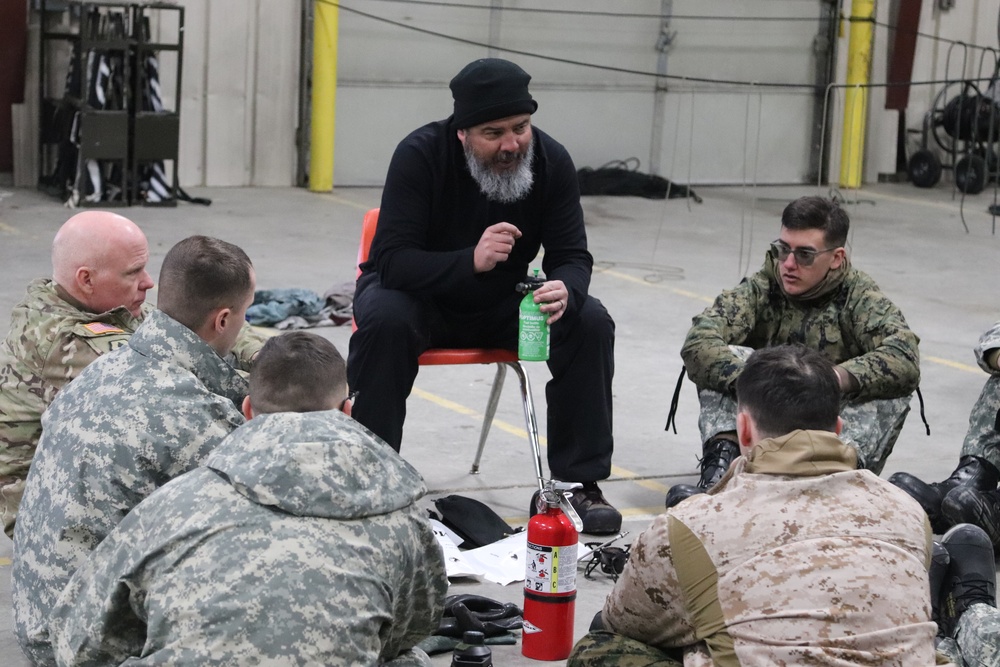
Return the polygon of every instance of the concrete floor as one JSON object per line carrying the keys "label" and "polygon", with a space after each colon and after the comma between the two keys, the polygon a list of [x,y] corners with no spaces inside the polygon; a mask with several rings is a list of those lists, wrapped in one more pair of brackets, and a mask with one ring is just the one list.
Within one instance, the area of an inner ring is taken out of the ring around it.
{"label": "concrete floor", "polygon": [[[768,243],[778,236],[780,211],[791,198],[825,192],[809,186],[758,188],[697,188],[705,203],[598,197],[584,200],[590,243],[596,264],[590,292],[602,300],[617,321],[615,397],[616,450],[612,478],[602,485],[608,498],[623,512],[630,541],[663,509],[663,496],[673,483],[694,481],[698,448],[697,400],[693,384],[684,384],[676,434],[664,432],[664,422],[681,363],[678,352],[691,318],[718,293],[758,268]],[[906,185],[878,185],[850,194],[852,256],[856,265],[872,275],[901,308],[922,340],[922,388],[932,435],[925,435],[916,402],[883,476],[902,469],[936,481],[949,473],[957,460],[969,412],[985,380],[971,353],[980,334],[997,319],[996,288],[1000,274],[1000,241],[985,210],[993,199],[988,192],[965,201],[966,234],[960,219],[960,203],[944,185],[929,191]],[[170,209],[132,207],[120,211],[143,227],[151,246],[150,272],[155,278],[165,252],[179,239],[195,233],[213,235],[242,245],[255,263],[259,288],[304,287],[320,292],[352,279],[362,212],[379,204],[379,189],[345,189],[317,195],[296,189],[208,189],[191,193],[215,200],[210,208],[186,204]],[[422,369],[411,397],[402,453],[424,474],[433,498],[455,492],[485,501],[512,524],[525,524],[533,479],[516,387],[509,379],[478,477],[468,474],[493,371],[477,367],[440,367]],[[48,275],[51,236],[72,212],[33,190],[0,188],[0,265],[7,277],[0,285],[0,313],[7,314],[31,278]],[[9,577],[11,542],[0,536],[0,662],[11,667],[24,665],[10,630]],[[604,576],[592,581],[579,577],[575,637],[581,636],[613,584]],[[505,601],[522,602],[521,587],[464,581],[453,584],[453,592],[474,592]],[[545,364],[528,364],[544,433]],[[517,646],[494,648],[496,664],[531,664]],[[350,330],[344,327],[316,329],[346,353]],[[441,655],[434,663],[448,665],[451,656]]]}

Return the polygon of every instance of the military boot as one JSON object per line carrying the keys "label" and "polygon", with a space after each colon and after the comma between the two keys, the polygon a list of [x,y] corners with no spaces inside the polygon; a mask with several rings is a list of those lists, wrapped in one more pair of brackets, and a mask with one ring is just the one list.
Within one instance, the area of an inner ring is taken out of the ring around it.
{"label": "military boot", "polygon": [[961,458],[958,466],[948,479],[934,483],[926,483],[911,474],[903,472],[895,473],[889,478],[889,482],[904,490],[920,504],[929,517],[933,531],[937,534],[942,534],[952,525],[943,517],[941,508],[944,497],[956,487],[969,487],[983,491],[996,489],[1000,479],[1000,471],[994,466],[983,458],[969,455]]}
{"label": "military boot", "polygon": [[960,616],[972,605],[980,603],[996,607],[996,569],[993,546],[990,537],[982,530],[970,524],[957,524],[942,537],[942,544],[947,549],[950,560],[944,586],[944,594],[940,613],[947,628],[947,636],[954,636]]}
{"label": "military boot", "polygon": [[989,491],[981,491],[972,487],[960,486],[948,493],[942,503],[942,514],[952,525],[959,524],[972,524],[982,529],[990,539],[994,547],[1000,548],[1000,490],[995,488]]}
{"label": "military boot", "polygon": [[929,578],[932,616],[932,620],[938,625],[938,636],[947,636],[947,630],[940,612],[944,595],[944,585],[950,561],[950,555],[942,543],[936,541],[932,542],[932,553],[929,571]]}
{"label": "military boot", "polygon": [[732,463],[740,454],[739,446],[733,441],[723,438],[715,438],[708,441],[703,447],[703,456],[700,460],[700,466],[701,476],[697,485],[691,485],[681,484],[672,486],[667,493],[665,504],[667,508],[673,507],[683,500],[694,495],[702,493],[716,484],[724,475]]}

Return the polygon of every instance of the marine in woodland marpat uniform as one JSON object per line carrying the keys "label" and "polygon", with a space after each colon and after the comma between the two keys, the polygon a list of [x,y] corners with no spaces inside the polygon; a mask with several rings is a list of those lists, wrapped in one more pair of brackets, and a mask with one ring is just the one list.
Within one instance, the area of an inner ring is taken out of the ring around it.
{"label": "marine in woodland marpat uniform", "polygon": [[59,601],[50,624],[60,664],[81,667],[124,663],[139,665],[200,664],[430,665],[429,658],[414,646],[437,628],[447,588],[443,556],[424,514],[413,503],[427,491],[419,474],[383,441],[349,417],[345,364],[333,344],[313,334],[295,331],[270,340],[261,352],[244,408],[251,420],[224,440],[201,467],[170,482],[135,508],[74,575]]}
{"label": "marine in woodland marpat uniform", "polygon": [[123,347],[94,361],[60,392],[42,418],[43,432],[27,480],[15,532],[12,588],[15,634],[22,649],[35,664],[53,664],[46,623],[53,604],[73,572],[131,508],[167,481],[199,465],[222,439],[245,421],[238,408],[247,392],[246,380],[225,360],[240,334],[254,291],[254,271],[249,259],[239,247],[216,239],[195,235],[176,244],[165,256],[159,278],[158,309],[149,314]]}
{"label": "marine in woodland marpat uniform", "polygon": [[[13,308],[8,336],[0,345],[0,514],[6,534],[13,536],[16,515],[28,470],[41,433],[41,415],[59,391],[99,356],[121,347],[153,308],[145,301],[146,292],[154,285],[146,269],[149,253],[145,236],[135,224],[120,215],[103,211],[88,211],[72,216],[58,231],[52,245],[53,277],[36,279],[28,285],[24,299]],[[252,358],[263,343],[263,338],[246,326],[235,349],[235,365],[248,371]]]}
{"label": "marine in woodland marpat uniform", "polygon": [[755,349],[784,344],[801,344],[819,351],[835,364],[844,398],[841,413],[845,422],[842,438],[858,450],[858,466],[879,473],[891,452],[909,409],[910,398],[920,382],[918,341],[899,309],[880,289],[872,278],[853,267],[845,249],[850,220],[838,203],[819,197],[804,197],[791,202],[783,211],[779,238],[771,244],[762,270],[718,296],[713,304],[694,318],[681,351],[686,371],[697,386],[701,405],[699,424],[702,444],[701,477],[696,486],[677,485],[667,494],[668,507],[715,484],[737,455],[734,386],[749,354]]}

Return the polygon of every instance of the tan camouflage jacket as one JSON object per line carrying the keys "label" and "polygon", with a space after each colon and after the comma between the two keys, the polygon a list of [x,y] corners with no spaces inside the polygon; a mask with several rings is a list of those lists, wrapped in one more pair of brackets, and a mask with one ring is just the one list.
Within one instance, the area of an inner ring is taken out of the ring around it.
{"label": "tan camouflage jacket", "polygon": [[298,665],[430,665],[425,655],[411,648],[437,628],[448,586],[442,552],[422,511],[414,504],[427,490],[415,469],[369,431],[339,411],[300,414],[282,413],[258,416],[223,440],[202,467],[170,482],[135,508],[81,567],[62,594],[49,626],[61,665],[245,665],[249,664]]}
{"label": "tan camouflage jacket", "polygon": [[931,533],[924,511],[908,495],[868,471],[855,469],[854,451],[830,432],[797,431],[780,438],[763,440],[737,461],[713,493],[693,496],[658,517],[633,545],[630,560],[604,606],[603,619],[608,629],[661,649],[685,647],[685,666],[706,665],[840,666],[845,664],[915,667],[935,665],[935,625],[931,620],[928,575]]}
{"label": "tan camouflage jacket", "polygon": [[731,344],[757,349],[769,346],[800,343],[819,351],[858,379],[860,389],[848,398],[858,401],[909,396],[919,384],[919,339],[909,328],[900,310],[882,292],[868,275],[847,265],[841,281],[829,292],[809,301],[799,302],[786,296],[778,285],[770,253],[762,270],[718,296],[713,304],[694,318],[681,352],[687,373],[699,388],[729,393],[744,364],[729,348]]}
{"label": "tan camouflage jacket", "polygon": [[[96,358],[123,345],[142,321],[123,307],[102,313],[91,313],[48,279],[38,279],[29,284],[25,298],[12,310],[9,334],[0,346],[0,487],[25,477],[41,431],[40,417],[60,389]],[[152,308],[144,304],[143,316]]]}

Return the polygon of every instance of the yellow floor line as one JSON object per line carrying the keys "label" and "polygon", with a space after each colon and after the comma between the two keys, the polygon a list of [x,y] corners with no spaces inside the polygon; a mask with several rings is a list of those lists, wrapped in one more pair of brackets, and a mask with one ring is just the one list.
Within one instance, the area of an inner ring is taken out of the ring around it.
{"label": "yellow floor line", "polygon": [[328,199],[334,202],[341,204],[360,210],[367,211],[374,207],[350,200],[331,193],[314,193],[323,198]]}
{"label": "yellow floor line", "polygon": [[662,289],[678,295],[709,303],[713,303],[714,299],[691,291],[673,287],[660,283],[651,283],[645,280],[616,270],[596,267],[594,273],[601,273],[631,282],[637,283],[651,288]]}
{"label": "yellow floor line", "polygon": [[[958,214],[958,209],[960,193],[956,193],[956,199],[949,203],[928,201],[897,196],[866,190],[860,191],[865,197],[869,196],[895,202],[934,208],[947,211]],[[978,210],[974,211],[966,210],[966,216],[973,212],[978,213]],[[851,197],[847,197],[847,201],[851,201]]]}
{"label": "yellow floor line", "polygon": [[924,356],[923,359],[927,361],[955,369],[978,374],[984,373],[979,367],[938,357],[930,356]]}
{"label": "yellow floor line", "polygon": [[[610,269],[595,268],[594,273],[601,273],[624,280],[657,289],[664,289],[678,295],[709,303],[713,303],[715,299],[710,297],[693,292],[656,283],[652,283],[625,273]],[[978,367],[934,356],[922,356],[923,360],[959,370],[978,374],[982,372]]]}
{"label": "yellow floor line", "polygon": [[[411,390],[413,395],[453,412],[476,419],[477,421],[482,419],[483,414],[454,401],[415,387]],[[494,418],[493,427],[520,438],[527,440],[528,436],[526,431],[500,419]],[[646,489],[666,494],[670,487],[653,480],[639,479],[632,482]],[[616,478],[627,479],[640,477],[640,474],[612,464],[611,474]],[[539,442],[542,447],[547,447],[547,439],[539,433]]]}
{"label": "yellow floor line", "polygon": [[0,557],[0,567],[10,566],[12,563],[11,559],[9,558]]}

